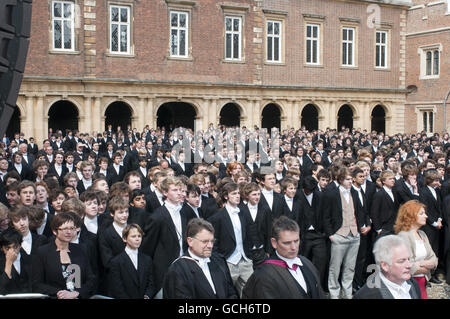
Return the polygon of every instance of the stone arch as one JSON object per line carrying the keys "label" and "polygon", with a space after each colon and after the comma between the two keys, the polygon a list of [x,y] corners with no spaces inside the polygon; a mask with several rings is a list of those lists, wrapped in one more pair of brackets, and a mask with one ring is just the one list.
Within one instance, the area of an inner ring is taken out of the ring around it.
{"label": "stone arch", "polygon": [[351,130],[354,126],[354,120],[358,117],[357,114],[357,110],[352,104],[347,102],[348,103],[342,103],[337,109],[336,120],[337,118],[337,128],[339,132],[343,126]]}
{"label": "stone arch", "polygon": [[263,106],[260,115],[261,113],[261,127],[266,129],[270,132],[273,127],[278,127],[276,128],[281,129],[281,123],[283,115],[283,110],[282,106],[278,103],[274,102],[269,102]]}
{"label": "stone arch", "polygon": [[65,134],[67,130],[79,130],[80,109],[72,100],[66,99],[61,99],[52,103],[45,114],[48,116],[48,128],[52,128],[53,132],[60,130]]}
{"label": "stone arch", "polygon": [[314,102],[309,102],[304,105],[303,106],[300,112],[301,122],[301,127],[305,126],[305,127],[308,131],[317,130],[319,127],[319,120],[322,115],[322,111],[318,104]]}
{"label": "stone arch", "polygon": [[110,105],[111,104],[115,102],[122,102],[128,105],[129,109],[130,108],[132,118],[133,117],[140,113],[138,113],[136,105],[131,101],[129,99],[116,97],[112,97],[105,100],[102,100],[103,104],[101,108],[101,113],[103,117],[107,109]]}
{"label": "stone arch", "polygon": [[84,108],[82,106],[76,99],[70,98],[66,98],[59,96],[61,97],[52,98],[47,104],[44,115],[47,116],[50,109],[53,105],[54,104],[59,101],[67,101],[75,105],[77,109],[79,118],[83,118],[85,116],[84,112]]}
{"label": "stone arch", "polygon": [[232,101],[226,103],[221,106],[219,113],[219,119],[220,117],[219,123],[228,126],[236,126],[240,127],[241,121],[241,119],[244,115],[242,106],[235,102],[236,101]]}
{"label": "stone arch", "polygon": [[5,133],[6,133],[6,137],[13,138],[15,133],[17,133],[21,132],[21,119],[23,116],[19,107],[16,105],[10,119]]}
{"label": "stone arch", "polygon": [[171,130],[179,126],[190,128],[194,130],[196,125],[196,121],[199,117],[199,113],[200,107],[194,103],[183,100],[168,100],[158,104],[160,105],[155,109],[156,112],[155,116],[157,120],[157,126],[160,127],[164,126],[166,129]]}
{"label": "stone arch", "polygon": [[126,130],[128,125],[132,125],[133,109],[131,105],[127,102],[121,99],[111,102],[105,109],[103,115],[105,118],[105,122],[104,126],[106,131],[108,125],[112,125],[112,130],[116,132],[119,125],[123,132]]}
{"label": "stone arch", "polygon": [[388,118],[390,118],[390,114],[389,109],[384,103],[377,103],[372,106],[370,111],[371,127],[371,131],[376,130],[374,131],[381,132],[386,133],[386,132],[388,125]]}

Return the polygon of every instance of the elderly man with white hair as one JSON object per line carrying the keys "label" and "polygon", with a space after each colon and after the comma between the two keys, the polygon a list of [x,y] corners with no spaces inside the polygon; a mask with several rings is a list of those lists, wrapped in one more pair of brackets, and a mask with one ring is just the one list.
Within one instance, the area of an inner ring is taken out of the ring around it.
{"label": "elderly man with white hair", "polygon": [[411,267],[409,250],[402,238],[396,235],[389,235],[381,238],[376,241],[373,251],[377,267],[376,272],[369,277],[366,283],[353,297],[353,299],[421,299],[421,294],[420,289],[416,281],[411,278],[410,271]]}

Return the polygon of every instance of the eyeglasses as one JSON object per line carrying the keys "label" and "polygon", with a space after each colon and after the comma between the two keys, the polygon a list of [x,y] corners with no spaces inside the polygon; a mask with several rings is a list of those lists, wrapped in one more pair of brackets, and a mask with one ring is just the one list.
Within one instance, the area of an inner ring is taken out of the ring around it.
{"label": "eyeglasses", "polygon": [[64,232],[70,231],[72,232],[76,230],[76,228],[74,227],[68,227],[66,228],[59,228],[57,229]]}
{"label": "eyeglasses", "polygon": [[201,240],[195,237],[192,237],[192,238],[197,240],[201,242],[203,245],[207,245],[208,243],[213,244],[216,242],[216,239],[208,240]]}

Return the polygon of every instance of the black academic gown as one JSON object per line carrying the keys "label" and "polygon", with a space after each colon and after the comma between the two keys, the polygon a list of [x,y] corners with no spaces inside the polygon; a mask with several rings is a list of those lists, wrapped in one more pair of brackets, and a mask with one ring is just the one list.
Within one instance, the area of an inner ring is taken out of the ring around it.
{"label": "black academic gown", "polygon": [[238,297],[235,289],[233,285],[229,270],[224,259],[214,252],[211,256],[208,265],[216,293],[213,290],[202,270],[195,260],[193,260],[187,252],[184,256],[178,259],[170,266],[165,278],[163,286],[163,295],[165,299],[237,299]]}

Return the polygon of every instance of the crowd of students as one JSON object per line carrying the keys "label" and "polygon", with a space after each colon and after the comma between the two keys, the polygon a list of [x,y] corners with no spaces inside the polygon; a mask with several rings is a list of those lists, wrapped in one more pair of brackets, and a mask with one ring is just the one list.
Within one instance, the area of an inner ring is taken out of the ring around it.
{"label": "crowd of students", "polygon": [[[411,255],[417,264],[410,274],[420,281],[423,298],[428,282],[440,284],[442,276],[450,283],[450,266],[448,217],[450,210],[449,180],[450,168],[449,133],[428,136],[424,133],[386,135],[381,133],[352,129],[313,131],[290,128],[273,135],[256,128],[241,128],[238,135],[222,126],[212,125],[206,130],[195,133],[188,129],[169,132],[164,129],[111,129],[92,136],[75,131],[50,133],[40,147],[17,132],[11,140],[4,137],[0,144],[0,257],[0,294],[37,292],[61,299],[88,298],[96,294],[116,298],[239,298],[251,275],[274,254],[272,224],[283,215],[297,223],[300,231],[300,256],[311,261],[322,288],[330,298],[349,298],[365,284],[368,274],[367,267],[374,262],[372,251],[374,243],[381,237],[414,228],[425,243],[423,249]],[[405,222],[405,203],[416,214],[427,215],[415,223]]]}

